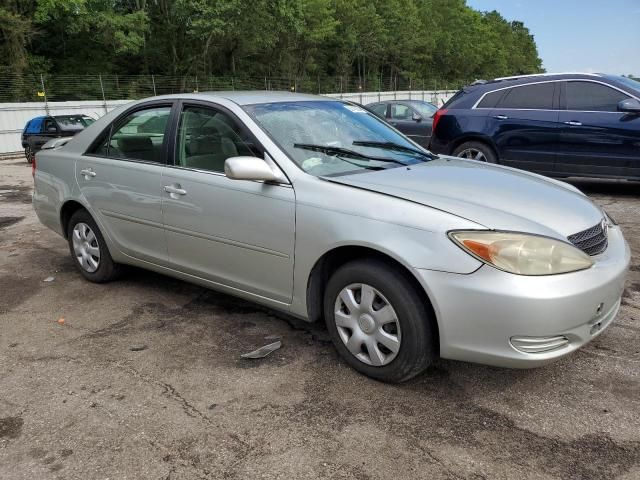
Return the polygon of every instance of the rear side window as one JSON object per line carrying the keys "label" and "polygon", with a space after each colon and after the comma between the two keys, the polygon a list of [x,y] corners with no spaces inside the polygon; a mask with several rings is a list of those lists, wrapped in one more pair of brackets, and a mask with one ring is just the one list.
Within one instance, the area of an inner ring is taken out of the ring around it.
{"label": "rear side window", "polygon": [[503,98],[498,104],[498,108],[521,109],[528,109],[549,110],[553,109],[553,100],[555,83],[543,83],[514,87],[508,90]]}
{"label": "rear side window", "polygon": [[369,108],[378,116],[385,119],[387,106],[386,104],[374,104],[376,105],[371,105]]}
{"label": "rear side window", "polygon": [[494,108],[498,103],[505,93],[505,91],[503,90],[487,93],[479,103],[476,108]]}
{"label": "rear side window", "polygon": [[586,111],[599,111],[616,112],[618,103],[631,97],[615,89],[598,83],[579,81],[571,81],[566,83],[566,100],[567,110]]}
{"label": "rear side window", "polygon": [[136,111],[130,114],[117,124],[112,126],[110,134],[92,153],[112,158],[127,159],[161,163],[163,162],[162,148],[171,107],[157,107]]}

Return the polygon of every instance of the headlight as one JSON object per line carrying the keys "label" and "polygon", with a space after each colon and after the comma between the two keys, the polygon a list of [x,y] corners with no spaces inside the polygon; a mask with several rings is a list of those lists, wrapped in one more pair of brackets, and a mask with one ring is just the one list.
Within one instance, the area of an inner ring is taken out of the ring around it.
{"label": "headlight", "polygon": [[557,274],[571,272],[590,268],[594,263],[590,257],[580,250],[567,243],[551,238],[521,233],[486,231],[455,231],[449,233],[450,238],[464,250],[481,261],[501,270],[515,274],[536,276]]}

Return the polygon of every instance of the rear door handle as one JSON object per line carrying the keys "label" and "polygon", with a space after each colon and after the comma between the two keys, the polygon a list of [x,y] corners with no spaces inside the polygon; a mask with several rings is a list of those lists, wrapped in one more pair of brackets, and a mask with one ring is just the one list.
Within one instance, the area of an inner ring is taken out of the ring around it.
{"label": "rear door handle", "polygon": [[187,191],[183,189],[178,185],[179,186],[169,185],[165,185],[164,188],[165,192],[169,193],[173,198],[175,198],[179,195],[186,195]]}
{"label": "rear door handle", "polygon": [[572,126],[582,126],[582,123],[578,121],[565,121],[564,124]]}
{"label": "rear door handle", "polygon": [[504,115],[497,115],[493,117],[493,118],[500,120],[505,120],[509,118],[510,117],[508,117]]}
{"label": "rear door handle", "polygon": [[81,175],[82,175],[86,178],[91,177],[95,177],[97,173],[90,168],[88,168],[80,171]]}

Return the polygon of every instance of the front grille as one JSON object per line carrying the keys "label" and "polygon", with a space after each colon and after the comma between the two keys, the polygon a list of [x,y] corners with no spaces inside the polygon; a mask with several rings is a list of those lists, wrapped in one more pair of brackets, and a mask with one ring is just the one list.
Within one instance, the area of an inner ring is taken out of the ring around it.
{"label": "front grille", "polygon": [[605,220],[588,229],[569,236],[568,240],[578,248],[591,256],[600,254],[608,247],[608,239],[607,234],[608,226]]}

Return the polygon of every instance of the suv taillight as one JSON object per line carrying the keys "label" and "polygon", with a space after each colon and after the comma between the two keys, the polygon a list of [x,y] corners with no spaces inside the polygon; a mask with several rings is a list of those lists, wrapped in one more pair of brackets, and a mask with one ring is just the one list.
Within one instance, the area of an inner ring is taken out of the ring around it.
{"label": "suv taillight", "polygon": [[447,109],[442,108],[438,110],[437,110],[433,118],[432,127],[432,135],[434,135],[436,131],[436,128],[442,116],[446,114],[448,110]]}
{"label": "suv taillight", "polygon": [[36,156],[34,153],[32,163],[32,177],[35,178],[36,166]]}

